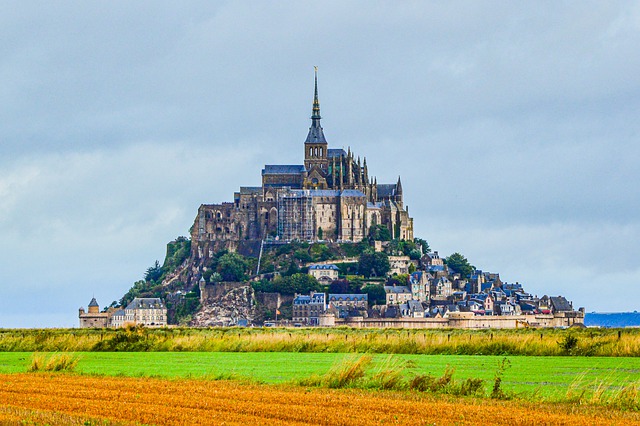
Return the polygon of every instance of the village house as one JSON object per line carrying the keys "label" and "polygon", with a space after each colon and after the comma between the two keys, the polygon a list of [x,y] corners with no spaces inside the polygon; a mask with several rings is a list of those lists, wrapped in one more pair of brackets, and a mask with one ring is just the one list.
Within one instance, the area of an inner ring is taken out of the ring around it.
{"label": "village house", "polygon": [[432,299],[437,300],[447,300],[453,293],[452,284],[450,280],[446,276],[442,276],[431,281],[431,291]]}
{"label": "village house", "polygon": [[124,324],[142,325],[146,327],[163,327],[167,326],[167,309],[166,307],[160,298],[134,298],[127,306],[124,310]]}
{"label": "village house", "polygon": [[395,285],[391,286],[383,286],[386,294],[386,305],[392,305],[401,304],[406,302],[412,298],[412,294],[410,289],[406,286],[400,286]]}
{"label": "village house", "polygon": [[304,295],[296,294],[293,301],[293,306],[292,319],[294,323],[299,323],[307,325],[316,326],[320,325],[320,318],[325,312],[327,308],[326,303],[326,297],[325,293],[319,292],[310,292],[310,295]]}
{"label": "village house", "polygon": [[368,294],[329,294],[328,299],[328,303],[330,307],[345,307],[355,309],[368,309]]}
{"label": "village house", "polygon": [[429,274],[423,271],[417,271],[410,274],[409,278],[409,282],[411,289],[412,299],[417,301],[424,302],[428,301],[430,297],[430,293]]}
{"label": "village house", "polygon": [[388,273],[390,276],[394,275],[409,274],[409,265],[412,263],[409,256],[389,256],[388,259],[389,259],[390,269]]}
{"label": "village house", "polygon": [[337,266],[332,264],[315,264],[309,266],[308,270],[308,274],[312,276],[321,283],[326,284],[338,279],[339,270]]}

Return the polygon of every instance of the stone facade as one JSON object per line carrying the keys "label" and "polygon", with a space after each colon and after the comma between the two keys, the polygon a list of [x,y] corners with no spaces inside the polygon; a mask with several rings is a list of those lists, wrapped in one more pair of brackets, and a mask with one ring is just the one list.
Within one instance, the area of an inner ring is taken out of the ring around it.
{"label": "stone facade", "polygon": [[339,271],[338,267],[332,264],[327,264],[323,265],[317,264],[309,265],[308,274],[317,279],[318,281],[326,284],[338,279]]}
{"label": "stone facade", "polygon": [[134,298],[127,306],[124,310],[124,324],[142,325],[146,327],[163,327],[167,326],[167,309],[166,307],[160,298]]}
{"label": "stone facade", "polygon": [[413,221],[403,203],[403,193],[400,179],[394,184],[378,184],[376,178],[370,177],[366,159],[362,160],[350,150],[329,148],[320,123],[320,112],[316,80],[312,120],[307,138],[304,143],[304,165],[266,165],[262,171],[262,185],[258,187],[242,187],[235,193],[233,202],[201,205],[191,231],[193,258],[205,260],[221,248],[235,250],[245,242],[265,239],[271,237],[286,241],[298,240],[309,241],[323,240],[357,242],[366,237],[370,226],[381,225],[386,226],[394,237],[409,240],[413,240]]}
{"label": "stone facade", "polygon": [[109,324],[110,315],[106,312],[100,312],[99,306],[95,298],[92,298],[88,306],[88,312],[85,312],[84,308],[79,309],[79,323],[80,328],[106,328]]}

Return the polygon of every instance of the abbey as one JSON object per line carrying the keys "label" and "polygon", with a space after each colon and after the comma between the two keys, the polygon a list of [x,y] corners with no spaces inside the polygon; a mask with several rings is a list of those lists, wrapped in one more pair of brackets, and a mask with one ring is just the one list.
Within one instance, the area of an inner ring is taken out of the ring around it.
{"label": "abbey", "polygon": [[365,157],[362,161],[350,150],[329,148],[320,123],[321,118],[316,71],[315,87],[310,128],[304,144],[304,165],[265,165],[262,171],[262,186],[242,187],[235,193],[233,202],[201,205],[191,231],[193,245],[191,250],[197,250],[197,258],[206,257],[224,245],[232,249],[243,241],[252,240],[277,239],[281,241],[310,241],[325,240],[349,242],[358,242],[367,236],[370,227],[380,225],[386,227],[394,238],[413,240],[413,221],[403,203],[403,193],[400,176],[395,184],[382,184],[370,175]]}

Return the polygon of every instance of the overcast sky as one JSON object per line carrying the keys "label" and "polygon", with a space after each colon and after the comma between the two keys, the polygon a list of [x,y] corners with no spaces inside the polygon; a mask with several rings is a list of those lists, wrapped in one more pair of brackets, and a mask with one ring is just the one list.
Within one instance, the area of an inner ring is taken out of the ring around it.
{"label": "overcast sky", "polygon": [[401,174],[406,202],[414,219],[415,232],[443,255],[461,251],[477,268],[500,273],[503,280],[522,283],[533,295],[563,295],[588,311],[631,311],[639,308],[640,183],[640,3],[631,1],[529,2],[304,2],[20,1],[0,2],[0,327],[77,326],[77,310],[95,295],[101,307],[121,297],[156,259],[163,261],[167,241],[188,233],[200,204],[230,201],[239,186],[259,185],[262,164],[301,164],[313,96],[313,65],[318,66],[322,122],[330,147],[347,147],[367,158],[370,174],[390,184]]}

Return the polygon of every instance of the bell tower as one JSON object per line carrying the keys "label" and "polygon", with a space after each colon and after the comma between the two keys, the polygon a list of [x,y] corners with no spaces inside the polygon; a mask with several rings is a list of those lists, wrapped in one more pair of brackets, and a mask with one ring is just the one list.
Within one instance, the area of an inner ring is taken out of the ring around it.
{"label": "bell tower", "polygon": [[312,114],[311,118],[312,122],[309,132],[304,144],[305,153],[304,162],[305,167],[309,173],[315,168],[325,178],[328,173],[328,153],[327,155],[328,144],[323,133],[323,130],[320,124],[321,117],[320,114],[320,108],[318,96],[317,67],[314,67],[315,75],[315,87]]}

